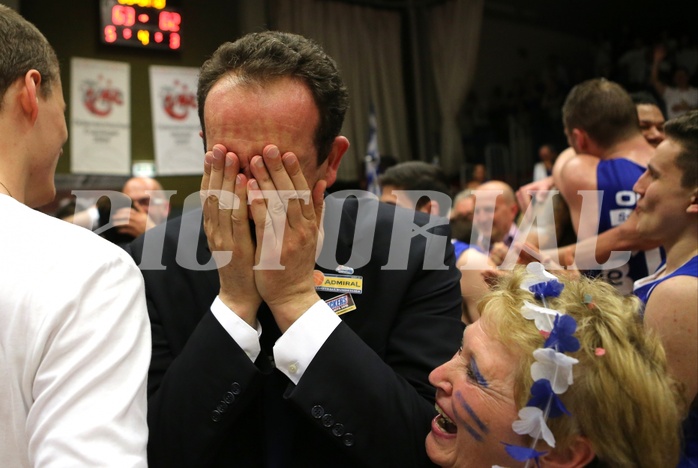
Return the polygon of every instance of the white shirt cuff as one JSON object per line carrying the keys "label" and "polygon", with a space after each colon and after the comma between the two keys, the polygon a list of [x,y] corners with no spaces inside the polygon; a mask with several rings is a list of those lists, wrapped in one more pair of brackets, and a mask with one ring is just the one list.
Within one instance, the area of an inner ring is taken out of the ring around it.
{"label": "white shirt cuff", "polygon": [[211,312],[220,324],[243,350],[254,364],[261,350],[261,346],[259,340],[262,332],[261,325],[257,321],[257,329],[253,328],[236,314],[228,307],[217,296],[211,306]]}
{"label": "white shirt cuff", "polygon": [[297,385],[305,371],[321,347],[339,324],[341,320],[323,300],[319,300],[291,325],[287,330],[275,343],[273,350],[276,367],[288,377],[293,383]]}

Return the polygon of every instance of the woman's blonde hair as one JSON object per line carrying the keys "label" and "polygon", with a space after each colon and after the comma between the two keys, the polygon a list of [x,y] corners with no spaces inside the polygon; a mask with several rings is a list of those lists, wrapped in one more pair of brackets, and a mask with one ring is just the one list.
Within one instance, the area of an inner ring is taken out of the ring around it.
{"label": "woman's blonde hair", "polygon": [[[604,281],[583,278],[570,281],[560,277],[565,287],[559,297],[546,299],[548,308],[555,309],[575,319],[577,326],[575,334],[581,345],[580,351],[566,354],[580,361],[573,367],[574,382],[560,398],[572,415],[547,420],[556,440],[556,450],[564,450],[577,434],[589,439],[596,454],[595,466],[650,467],[675,466],[678,461],[681,407],[678,384],[668,376],[665,353],[658,338],[643,329],[638,312],[639,301],[633,297],[623,297]],[[527,272],[522,268],[518,268],[501,279],[496,289],[482,299],[479,308],[488,329],[521,358],[515,381],[514,395],[518,408],[524,407],[531,396],[530,389],[533,382],[530,372],[534,350],[543,347],[545,339],[533,323],[522,316],[521,309],[524,301],[535,302],[533,294],[519,288]],[[585,303],[585,296],[591,299],[592,305]]]}

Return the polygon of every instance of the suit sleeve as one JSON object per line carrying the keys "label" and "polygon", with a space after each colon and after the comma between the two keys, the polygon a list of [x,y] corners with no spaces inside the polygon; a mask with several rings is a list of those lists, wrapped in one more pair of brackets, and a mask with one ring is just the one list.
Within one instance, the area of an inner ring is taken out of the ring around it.
{"label": "suit sleeve", "polygon": [[[345,323],[340,324],[321,348],[296,386],[290,385],[287,395],[327,437],[359,459],[367,466],[400,466],[407,467],[432,466],[425,453],[424,445],[431,421],[436,414],[434,407],[435,389],[428,383],[428,375],[435,368],[450,359],[458,347],[462,334],[460,285],[460,274],[454,265],[453,249],[448,242],[447,270],[427,270],[420,268],[424,251],[412,253],[415,261],[406,272],[395,272],[395,289],[386,294],[400,298],[383,355],[379,355]],[[377,315],[383,297],[361,313]]]}
{"label": "suit sleeve", "polygon": [[230,434],[231,429],[249,410],[250,402],[259,390],[259,376],[261,372],[222,327],[209,311],[203,317],[180,354],[172,361],[161,379],[159,387],[150,394],[148,420],[150,430],[148,453],[150,466],[207,466],[210,461],[206,457],[216,458]]}
{"label": "suit sleeve", "polygon": [[[230,439],[233,426],[251,410],[251,402],[259,386],[259,378],[265,370],[256,366],[219,323],[209,309],[218,287],[214,284],[206,281],[206,272],[190,271],[175,265],[167,265],[167,270],[144,270],[148,311],[150,317],[153,349],[148,378],[148,424],[150,431],[148,446],[149,465],[153,467],[205,466],[214,465]],[[176,238],[168,237],[165,246],[165,259],[175,259]],[[143,244],[138,240],[129,246],[129,251],[138,264]],[[258,361],[267,362],[261,355]]]}

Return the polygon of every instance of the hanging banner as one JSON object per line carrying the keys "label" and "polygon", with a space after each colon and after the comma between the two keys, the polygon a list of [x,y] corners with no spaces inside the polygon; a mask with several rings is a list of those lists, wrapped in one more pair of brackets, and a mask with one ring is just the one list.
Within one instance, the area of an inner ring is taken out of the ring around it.
{"label": "hanging banner", "polygon": [[149,66],[155,158],[158,175],[198,175],[202,173],[204,153],[199,124],[196,95],[198,68],[158,66]]}
{"label": "hanging banner", "polygon": [[71,125],[70,129],[71,173],[129,175],[131,167],[130,65],[126,63],[78,58],[71,58]]}

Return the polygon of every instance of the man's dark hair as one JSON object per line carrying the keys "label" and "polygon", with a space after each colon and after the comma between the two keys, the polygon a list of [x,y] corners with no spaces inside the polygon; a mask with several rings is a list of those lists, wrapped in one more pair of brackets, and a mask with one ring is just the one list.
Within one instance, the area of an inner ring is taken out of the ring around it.
{"label": "man's dark hair", "polygon": [[667,139],[674,140],[681,148],[681,152],[677,155],[675,163],[683,173],[681,181],[681,185],[685,188],[692,189],[698,187],[698,110],[694,110],[666,122],[664,129]]}
{"label": "man's dark hair", "polygon": [[319,112],[319,123],[315,136],[315,146],[317,151],[318,165],[323,163],[328,156],[335,138],[340,132],[348,105],[348,92],[340,76],[335,61],[326,54],[318,44],[300,35],[275,31],[267,31],[245,35],[236,41],[222,44],[202,66],[199,75],[197,95],[200,123],[205,136],[204,107],[206,97],[214,85],[224,76],[231,74],[244,83],[253,83],[263,85],[285,77],[299,80],[307,86],[311,93]]}
{"label": "man's dark hair", "polygon": [[659,104],[656,98],[650,93],[646,91],[639,91],[630,94],[631,99],[635,105],[651,105],[655,106],[659,108]]}
{"label": "man's dark hair", "polygon": [[639,122],[635,105],[627,92],[618,84],[602,78],[598,78],[585,81],[575,86],[568,95],[563,106],[563,120],[565,128],[570,131],[576,128],[583,130],[600,146],[607,148],[618,142],[640,133]]}
{"label": "man's dark hair", "polygon": [[0,4],[0,107],[2,103],[2,99],[9,88],[16,80],[22,77],[30,70],[35,69],[41,74],[41,82],[40,91],[43,97],[49,96],[52,90],[52,83],[60,78],[59,62],[54,50],[40,31],[32,24],[26,20],[14,10],[6,6]]}
{"label": "man's dark hair", "polygon": [[[443,171],[440,167],[420,161],[411,161],[398,164],[388,168],[385,173],[379,177],[379,182],[381,186],[390,185],[402,190],[415,191],[436,191],[449,195],[449,188],[448,179]],[[429,200],[427,197],[420,197],[416,200],[412,197],[411,200],[416,203],[416,208],[418,209],[425,205]],[[450,206],[440,207],[440,215],[445,216]],[[413,197],[413,193],[407,195]]]}

